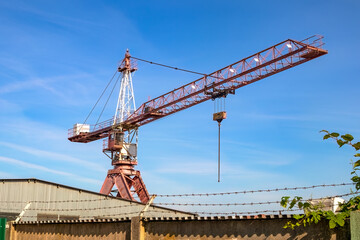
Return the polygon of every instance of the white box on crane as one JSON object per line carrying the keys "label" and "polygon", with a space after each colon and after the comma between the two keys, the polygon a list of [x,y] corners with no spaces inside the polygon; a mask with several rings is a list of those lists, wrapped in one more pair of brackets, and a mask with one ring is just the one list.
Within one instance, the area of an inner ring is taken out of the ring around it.
{"label": "white box on crane", "polygon": [[90,132],[90,125],[88,124],[83,124],[78,123],[74,124],[73,130],[73,134],[75,135],[79,135],[81,133],[86,133]]}
{"label": "white box on crane", "polygon": [[132,144],[124,143],[123,144],[123,148],[121,150],[121,155],[124,156],[129,156],[136,157],[137,155],[137,144],[131,143]]}

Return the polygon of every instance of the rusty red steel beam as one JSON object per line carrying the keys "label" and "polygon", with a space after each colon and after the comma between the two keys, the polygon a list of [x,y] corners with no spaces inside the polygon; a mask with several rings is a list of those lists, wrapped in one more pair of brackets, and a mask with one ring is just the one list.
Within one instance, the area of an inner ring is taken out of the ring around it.
{"label": "rusty red steel beam", "polygon": [[[280,43],[219,70],[167,93],[142,104],[124,123],[131,125],[136,124],[140,126],[155,120],[185,109],[202,102],[211,99],[211,96],[207,95],[205,91],[210,91],[215,88],[223,90],[234,90],[300,64],[325,54],[327,51],[317,47],[290,39]],[[241,78],[241,81],[236,80]]]}
{"label": "rusty red steel beam", "polygon": [[[212,99],[211,93],[215,93],[220,90],[228,91],[237,89],[270,76],[301,64],[321,56],[328,53],[323,48],[322,36],[316,35],[302,41],[298,41],[289,39],[268,48],[205,76],[144,103],[126,120],[123,123],[117,124],[122,126],[124,130],[128,130],[132,128],[141,126],[156,120],[188,108],[208,100]],[[82,133],[82,136],[78,135],[69,137],[69,141],[80,142],[87,142],[92,141],[106,137],[113,126],[110,125],[99,129],[95,129],[89,133]]]}

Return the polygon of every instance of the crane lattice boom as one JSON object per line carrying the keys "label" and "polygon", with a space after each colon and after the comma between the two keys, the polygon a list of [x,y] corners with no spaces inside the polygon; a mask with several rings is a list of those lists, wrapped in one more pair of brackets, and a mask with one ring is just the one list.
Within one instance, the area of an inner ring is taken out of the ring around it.
{"label": "crane lattice boom", "polygon": [[[218,98],[233,92],[237,89],[303,63],[321,56],[327,54],[327,50],[323,50],[322,36],[316,35],[302,41],[298,41],[289,39],[250,56],[185,85],[144,103],[132,114],[124,121],[116,124],[120,125],[124,131],[133,129],[156,120],[172,114],[208,100]],[[113,119],[100,123],[91,127],[90,132],[74,134],[77,132],[72,129],[69,130],[69,140],[73,142],[88,142],[100,139],[108,136],[109,132],[114,128]]]}

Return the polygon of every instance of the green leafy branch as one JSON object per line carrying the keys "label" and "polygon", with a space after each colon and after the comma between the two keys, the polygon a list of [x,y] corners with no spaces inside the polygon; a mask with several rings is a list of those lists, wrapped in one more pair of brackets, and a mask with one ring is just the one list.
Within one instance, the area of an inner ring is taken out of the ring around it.
{"label": "green leafy branch", "polygon": [[[316,204],[307,201],[303,201],[302,197],[295,196],[292,200],[289,196],[282,197],[280,205],[285,208],[289,210],[295,207],[299,209],[304,211],[304,214],[294,215],[294,220],[289,221],[285,224],[284,228],[289,228],[293,229],[300,226],[307,226],[313,223],[317,223],[323,219],[329,220],[329,228],[341,227],[345,225],[345,221],[350,215],[350,211],[356,211],[360,210],[360,195],[351,198],[347,201],[340,205],[340,210],[337,214],[330,210],[327,211],[323,210],[324,205],[321,202]],[[340,148],[345,145],[348,145],[352,147],[358,152],[360,149],[360,142],[353,143],[354,138],[351,134],[347,134],[341,135],[339,133],[333,132],[331,133],[325,130],[319,131],[325,133],[323,139],[334,139]],[[352,171],[351,173],[352,177],[351,179],[355,185],[356,193],[360,190],[360,179],[358,172],[360,169],[360,153],[357,153],[353,156],[359,160],[352,161]]]}
{"label": "green leafy branch", "polygon": [[[340,148],[344,145],[346,144],[352,147],[357,151],[359,151],[360,149],[360,142],[353,143],[354,138],[353,136],[349,134],[341,135],[341,137],[339,133],[332,132],[334,133],[329,133],[328,131],[324,130],[320,131],[326,133],[323,138],[324,140],[327,139],[331,138],[335,140],[339,146]],[[360,159],[358,159],[358,160],[354,162],[352,160],[352,164],[353,170],[350,174],[354,176],[350,179],[355,183],[355,187],[358,192],[360,189],[360,178],[357,173],[360,169]],[[353,157],[359,158],[360,157],[360,153],[356,153]]]}

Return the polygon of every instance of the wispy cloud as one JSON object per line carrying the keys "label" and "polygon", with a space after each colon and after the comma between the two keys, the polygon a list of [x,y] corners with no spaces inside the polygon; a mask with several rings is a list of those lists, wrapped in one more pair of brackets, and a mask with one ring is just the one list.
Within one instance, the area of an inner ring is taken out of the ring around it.
{"label": "wispy cloud", "polygon": [[[89,79],[93,77],[87,73],[75,73],[75,74],[55,76],[39,78],[40,77],[28,76],[24,78],[27,80],[18,81],[14,81],[8,84],[0,85],[0,95],[2,95],[19,92],[33,90],[34,94],[39,90],[50,95],[52,99],[62,104],[65,103],[69,105],[82,105],[86,96],[90,96],[89,88],[79,82],[84,79]],[[71,87],[68,87],[70,82],[71,82]],[[80,96],[83,101],[79,101]]]}
{"label": "wispy cloud", "polygon": [[60,171],[52,169],[39,165],[34,164],[19,160],[11,158],[0,156],[0,161],[3,162],[18,166],[19,167],[29,168],[38,170],[55,174],[65,176],[72,176],[72,174],[67,172]]}
{"label": "wispy cloud", "polygon": [[[3,57],[0,57],[0,66],[6,69],[11,73],[7,74],[7,78],[10,79],[16,80],[16,76],[18,75],[25,76],[31,76],[35,73],[34,72],[29,65],[20,60],[14,58],[14,57],[7,56]],[[5,71],[1,71],[1,74],[4,74]],[[18,73],[16,75],[12,74],[14,73]]]}
{"label": "wispy cloud", "polygon": [[17,113],[22,111],[22,107],[19,105],[11,102],[7,100],[3,99],[0,98],[0,108],[3,113],[7,112],[6,113],[7,115],[13,113]]}
{"label": "wispy cloud", "polygon": [[166,166],[158,167],[156,171],[160,173],[167,173],[174,174],[172,173],[181,174],[194,174],[207,175],[216,173],[217,169],[217,168],[216,164],[209,161],[208,162],[200,161],[177,161],[173,159],[172,158],[172,163],[168,163]]}
{"label": "wispy cloud", "polygon": [[33,80],[23,81],[13,82],[9,84],[1,86],[0,93],[0,94],[4,94],[18,92],[24,90],[26,90],[40,87],[45,89],[47,88],[45,82],[39,79],[35,79]]}
{"label": "wispy cloud", "polygon": [[71,173],[57,170],[48,168],[43,166],[23,161],[12,158],[11,158],[0,156],[0,162],[11,164],[20,167],[29,169],[33,169],[58,175],[70,177],[76,180],[88,183],[99,184],[101,184],[101,182],[93,179],[88,178],[80,177]]}
{"label": "wispy cloud", "polygon": [[[175,158],[171,158],[171,162],[168,162],[160,167],[159,167],[154,171],[164,174],[169,174],[204,175],[213,175],[217,174],[217,162],[212,160],[208,160],[196,158],[190,159],[187,157],[181,158],[180,156]],[[222,173],[229,178],[244,179],[258,178],[260,176],[265,177],[273,177],[278,175],[271,172],[260,170],[255,170],[247,168],[238,164],[230,164],[224,160],[221,164]]]}
{"label": "wispy cloud", "polygon": [[241,157],[242,159],[246,159],[246,161],[260,165],[275,166],[282,166],[289,165],[295,162],[302,157],[299,153],[291,152],[289,150],[281,149],[266,149],[262,148],[258,147],[260,148],[249,149],[245,149],[242,153]]}
{"label": "wispy cloud", "polygon": [[61,140],[66,139],[67,133],[65,129],[61,129],[55,126],[35,121],[29,120],[25,118],[13,118],[11,119],[3,117],[4,121],[1,123],[2,127],[0,128],[0,132],[5,132],[12,135],[20,136],[23,138],[28,138],[33,140],[31,141],[40,140]]}
{"label": "wispy cloud", "polygon": [[30,5],[26,4],[25,3],[20,1],[15,1],[18,3],[16,4],[6,4],[2,3],[2,6],[5,7],[10,10],[19,11],[23,13],[34,15],[41,18],[44,21],[55,24],[61,26],[71,28],[75,28],[77,29],[81,27],[78,25],[88,25],[100,27],[106,27],[106,26],[96,21],[85,20],[80,18],[72,17],[67,16],[58,14],[54,11],[51,12],[45,11],[40,10],[40,8],[35,8]]}
{"label": "wispy cloud", "polygon": [[257,113],[246,113],[248,114],[243,114],[248,118],[250,118],[258,120],[277,120],[296,121],[308,121],[317,120],[313,118],[315,117],[314,116],[306,115],[301,115],[293,114],[295,115],[276,114]]}
{"label": "wispy cloud", "polygon": [[27,153],[32,155],[46,158],[51,159],[56,159],[56,160],[80,165],[86,168],[91,168],[91,170],[102,172],[106,172],[107,169],[98,164],[93,163],[64,154],[60,153],[47,151],[29,147],[22,145],[15,144],[3,142],[0,142],[0,146],[1,145]]}
{"label": "wispy cloud", "polygon": [[16,176],[10,173],[6,172],[4,172],[0,171],[0,178],[16,178]]}

